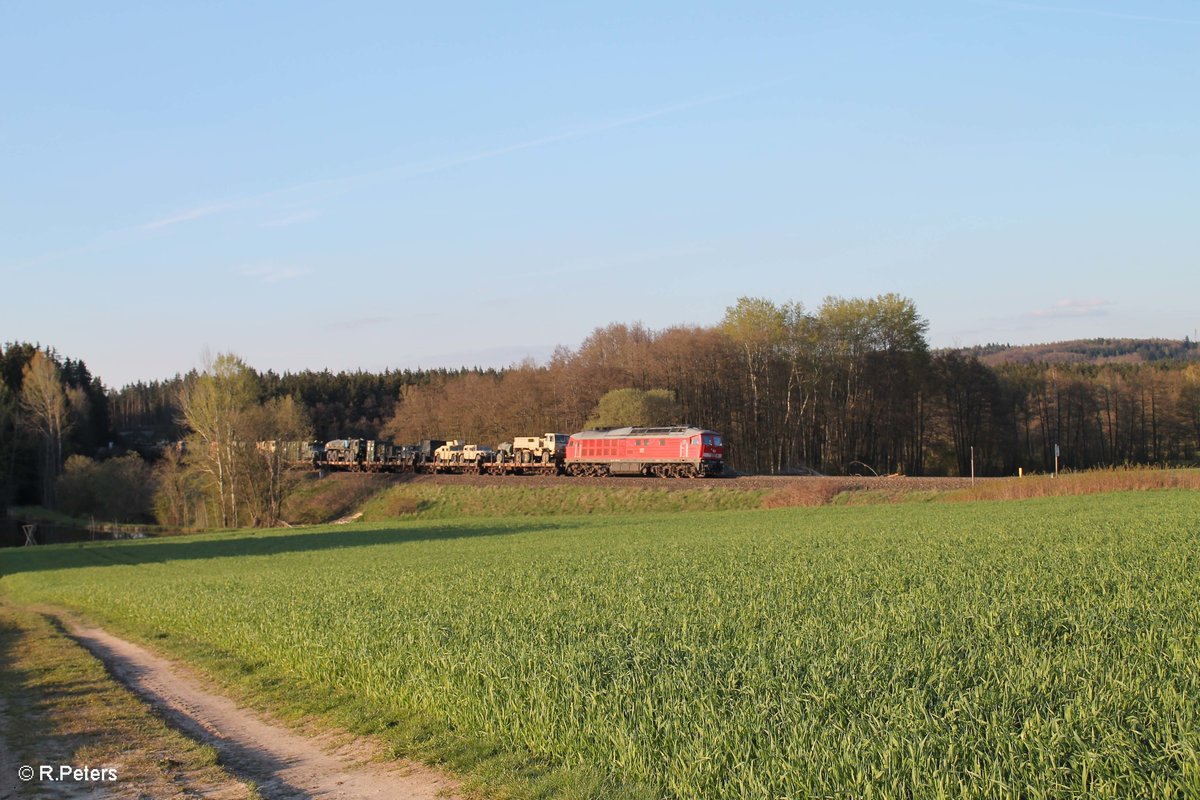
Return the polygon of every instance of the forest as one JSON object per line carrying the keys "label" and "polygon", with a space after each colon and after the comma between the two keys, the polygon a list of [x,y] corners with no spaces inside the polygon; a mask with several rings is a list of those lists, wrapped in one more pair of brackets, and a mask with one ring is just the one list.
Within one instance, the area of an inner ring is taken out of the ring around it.
{"label": "forest", "polygon": [[[104,470],[104,462],[130,454],[152,462],[177,462],[180,475],[188,473],[192,503],[205,508],[208,524],[249,518],[260,525],[278,513],[269,463],[254,492],[229,497],[222,482],[255,471],[236,463],[231,450],[225,463],[195,464],[197,451],[212,452],[216,442],[364,437],[408,442],[425,438],[460,439],[492,444],[520,435],[577,431],[590,424],[698,424],[726,435],[728,465],[745,474],[968,475],[972,454],[977,475],[1053,470],[1056,444],[1065,470],[1137,464],[1181,465],[1200,461],[1200,351],[1190,340],[1096,340],[1008,349],[998,345],[970,349],[933,350],[927,340],[928,324],[909,299],[889,294],[870,298],[828,298],[811,311],[798,303],[741,297],[716,325],[647,329],[643,324],[614,323],[595,330],[577,347],[560,346],[545,364],[530,361],[501,369],[256,372],[231,353],[200,370],[113,390],[91,375],[83,361],[60,356],[53,349],[11,342],[0,350],[0,502],[54,506],[80,494],[77,484]],[[205,387],[223,386],[236,396],[226,410],[239,420],[225,431],[202,431],[193,406]],[[162,487],[171,483],[156,466],[161,518]],[[200,439],[207,443],[190,449],[176,443]]]}

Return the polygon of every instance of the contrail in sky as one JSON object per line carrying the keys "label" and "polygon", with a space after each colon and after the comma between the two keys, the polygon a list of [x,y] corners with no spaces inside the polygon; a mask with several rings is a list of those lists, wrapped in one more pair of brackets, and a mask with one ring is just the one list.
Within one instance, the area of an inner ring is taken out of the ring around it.
{"label": "contrail in sky", "polygon": [[735,98],[763,88],[713,96],[675,104],[639,114],[477,152],[449,157],[441,160],[404,164],[351,175],[310,181],[243,198],[212,204],[181,212],[137,227],[138,230],[152,230],[191,221],[227,211],[245,207],[281,195],[315,188],[344,186],[368,180],[394,175],[404,179],[426,175],[518,152],[562,142],[585,138],[652,119]]}
{"label": "contrail in sky", "polygon": [[178,213],[129,229],[121,230],[153,230],[208,216],[238,207],[240,203],[234,202],[226,202],[212,205],[199,207]]}
{"label": "contrail in sky", "polygon": [[673,104],[649,111],[477,152],[457,155],[438,160],[404,164],[350,175],[309,181],[252,195],[215,202],[177,212],[148,222],[107,232],[88,243],[77,248],[47,253],[21,263],[10,265],[2,271],[9,272],[96,250],[115,238],[131,234],[158,231],[223,213],[251,207],[277,197],[300,191],[325,188],[349,187],[360,182],[392,176],[403,179],[427,175],[486,160],[554,144],[582,139],[642,122],[741,97],[790,80],[783,78],[757,85],[751,88]]}

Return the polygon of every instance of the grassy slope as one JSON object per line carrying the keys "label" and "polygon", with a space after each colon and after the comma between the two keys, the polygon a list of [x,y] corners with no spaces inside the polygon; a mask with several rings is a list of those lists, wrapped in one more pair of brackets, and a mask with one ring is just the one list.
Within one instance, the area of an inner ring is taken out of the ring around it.
{"label": "grassy slope", "polygon": [[711,486],[669,491],[650,483],[638,483],[626,488],[564,486],[551,488],[533,488],[517,485],[500,487],[413,486],[403,485],[388,488],[363,505],[364,519],[378,521],[407,516],[425,519],[448,519],[464,517],[526,517],[571,515],[732,510],[759,508],[765,492],[761,490],[733,491]]}
{"label": "grassy slope", "polygon": [[388,475],[341,474],[321,479],[304,479],[285,506],[284,517],[297,524],[326,523],[361,511],[363,520],[380,521],[391,519],[450,519],[473,516],[508,517],[542,517],[585,514],[625,514],[843,505],[862,505],[907,502],[1007,499],[1177,488],[1200,489],[1200,469],[1134,468],[1096,470],[1053,477],[1046,475],[981,480],[974,488],[928,488],[928,484],[900,479],[785,479],[776,486],[732,481],[701,481],[680,483],[672,481],[628,479],[618,485],[600,486],[581,484],[565,479],[557,486],[531,486],[517,476],[500,485],[485,486],[421,483],[393,483]]}
{"label": "grassy slope", "polygon": [[0,553],[1,589],[20,601],[62,603],[198,662],[245,691],[390,737],[401,751],[447,760],[525,796],[552,789],[564,796],[882,796],[1169,797],[1200,793],[1200,570],[1200,494],[1178,491],[1028,501],[495,521],[420,522]]}

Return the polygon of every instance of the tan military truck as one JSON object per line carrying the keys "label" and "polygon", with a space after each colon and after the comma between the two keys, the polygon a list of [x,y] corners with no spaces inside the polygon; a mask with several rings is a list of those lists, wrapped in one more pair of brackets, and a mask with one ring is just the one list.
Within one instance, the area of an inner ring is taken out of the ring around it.
{"label": "tan military truck", "polygon": [[561,461],[565,455],[567,443],[570,437],[565,434],[547,433],[539,437],[514,437],[512,444],[512,457],[515,462],[529,464],[534,463],[549,464]]}
{"label": "tan military truck", "polygon": [[477,465],[491,462],[494,458],[495,454],[491,447],[484,445],[467,444],[462,447],[460,457],[462,462]]}
{"label": "tan military truck", "polygon": [[435,472],[482,472],[485,465],[493,461],[495,454],[491,448],[484,445],[464,444],[459,440],[452,440],[437,448],[434,452],[433,468]]}

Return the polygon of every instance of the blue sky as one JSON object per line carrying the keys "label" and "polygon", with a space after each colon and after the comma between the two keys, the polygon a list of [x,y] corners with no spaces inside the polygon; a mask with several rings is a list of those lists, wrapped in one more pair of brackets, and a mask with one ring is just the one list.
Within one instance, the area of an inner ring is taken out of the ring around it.
{"label": "blue sky", "polygon": [[505,364],[578,342],[606,323],[712,324],[743,294],[817,306],[826,295],[906,294],[929,321],[934,346],[1112,336],[1183,338],[1200,328],[1200,2],[1193,0],[1006,2],[999,0],[929,0],[916,2],[499,4],[5,2],[0,8],[0,282],[4,289],[0,340],[36,340],[84,360],[108,385],[168,376],[200,364],[203,351],[234,350],[258,369],[297,370]]}

